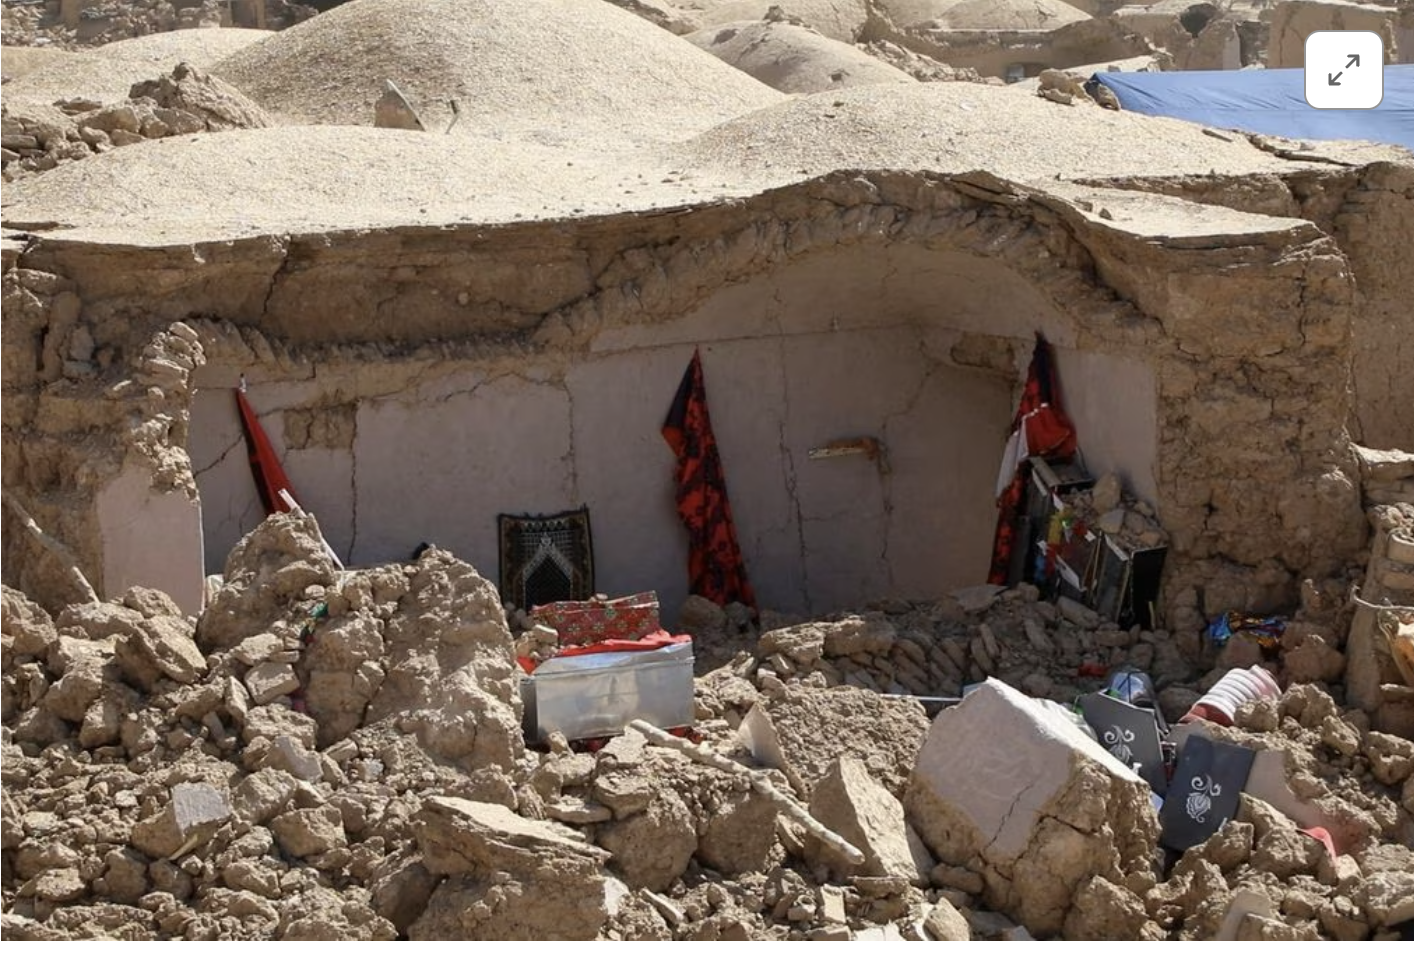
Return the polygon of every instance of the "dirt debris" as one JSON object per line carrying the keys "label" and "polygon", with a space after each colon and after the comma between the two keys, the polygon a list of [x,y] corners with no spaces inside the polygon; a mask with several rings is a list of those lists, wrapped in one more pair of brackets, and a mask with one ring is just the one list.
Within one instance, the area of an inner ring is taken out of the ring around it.
{"label": "dirt debris", "polygon": [[84,95],[56,101],[53,107],[5,107],[0,123],[4,141],[0,156],[6,182],[24,175],[48,171],[64,163],[107,152],[118,147],[195,133],[270,126],[270,121],[262,109],[229,84],[183,61],[167,75],[133,84],[125,101],[104,103]]}
{"label": "dirt debris", "polygon": [[[731,638],[755,645],[697,679],[697,737],[719,755],[765,772],[869,857],[861,868],[842,863],[740,776],[700,764],[629,731],[593,752],[525,746],[511,632],[493,586],[450,553],[429,548],[413,562],[340,572],[329,560],[312,516],[275,515],[240,543],[201,618],[184,617],[164,594],[135,588],[117,602],[73,605],[54,618],[14,589],[3,590],[4,929],[11,938],[364,939],[768,939],[995,936],[1186,939],[1215,936],[1238,892],[1257,892],[1274,913],[1244,915],[1239,937],[1391,938],[1414,911],[1414,741],[1372,729],[1369,716],[1340,704],[1341,687],[1318,681],[1294,682],[1281,697],[1244,706],[1234,727],[1202,726],[1210,736],[1276,754],[1287,784],[1341,848],[1334,857],[1273,804],[1245,793],[1237,817],[1166,870],[1153,842],[1155,821],[1121,825],[1130,846],[1093,871],[1073,863],[1097,845],[1072,818],[1073,851],[1042,835],[1034,865],[958,849],[957,830],[939,840],[938,811],[917,808],[924,738],[985,711],[975,699],[929,722],[925,700],[994,674],[1058,704],[1098,684],[1083,665],[1143,664],[1171,718],[1210,681],[1217,652],[1189,660],[1166,639],[1069,618],[1030,587],[975,589],[933,604],[896,604]],[[1088,781],[1058,801],[1074,812],[1113,816]],[[1042,906],[1046,870],[1071,879],[1062,907]],[[1013,897],[999,878],[1008,869],[1032,888]],[[1293,655],[1316,633],[1335,634],[1309,623]],[[728,618],[700,612],[721,634]]]}
{"label": "dirt debris", "polygon": [[[120,3],[85,4],[86,10],[74,5],[8,3],[4,5],[3,25],[7,45],[76,50],[105,45],[131,38],[159,35],[173,31],[246,32],[240,28],[257,26],[251,11],[254,5],[223,3],[218,0],[202,0],[196,3],[178,4],[165,0],[126,0]],[[281,29],[315,15],[316,7],[287,0],[261,0],[262,29]],[[233,29],[233,13],[244,22]]]}

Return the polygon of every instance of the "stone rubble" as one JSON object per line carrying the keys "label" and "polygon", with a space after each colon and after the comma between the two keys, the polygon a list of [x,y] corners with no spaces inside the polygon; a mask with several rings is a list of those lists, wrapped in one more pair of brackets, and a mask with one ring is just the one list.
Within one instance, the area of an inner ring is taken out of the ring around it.
{"label": "stone rubble", "polygon": [[[309,515],[276,515],[236,546],[200,619],[186,618],[164,594],[135,588],[117,602],[72,605],[54,618],[14,589],[3,590],[3,925],[7,938],[242,939],[533,939],[1212,938],[1225,924],[1235,938],[1391,938],[1414,913],[1414,743],[1347,705],[1338,664],[1310,665],[1312,641],[1341,658],[1340,615],[1311,604],[1288,628],[1286,693],[1241,708],[1235,727],[1180,727],[1261,750],[1275,768],[1243,795],[1239,816],[1166,867],[1146,785],[1071,725],[1062,704],[1099,686],[1097,671],[1129,663],[1150,672],[1170,723],[1227,667],[1248,664],[1254,647],[1237,637],[1220,650],[1161,634],[1129,631],[1040,599],[1036,587],[976,587],[935,603],[887,602],[855,614],[797,623],[764,611],[761,632],[691,606],[704,646],[737,653],[696,680],[696,737],[718,754],[762,772],[866,856],[855,866],[811,836],[744,777],[701,764],[630,731],[590,753],[553,738],[547,752],[525,745],[513,637],[494,586],[449,553],[431,547],[412,562],[339,572]],[[1328,830],[1339,856],[1297,829],[1315,824]],[[946,701],[974,682],[986,683],[951,708]]]}
{"label": "stone rubble", "polygon": [[[216,0],[200,0],[196,3],[175,3],[170,0],[123,0],[119,2],[91,0],[81,5],[75,26],[64,23],[59,4],[4,3],[1,22],[6,38],[6,46],[45,46],[57,49],[81,49],[127,38],[184,29],[211,29],[233,26],[233,8],[250,5]],[[264,10],[264,28],[281,29],[315,16],[316,7],[289,0],[261,0]],[[256,27],[255,21],[240,25]]]}
{"label": "stone rubble", "polygon": [[103,104],[86,98],[61,100],[40,116],[4,108],[0,121],[0,167],[7,182],[24,175],[45,172],[67,162],[156,139],[241,128],[264,128],[273,125],[266,112],[229,84],[189,64],[180,63],[166,76],[134,84],[125,102]]}

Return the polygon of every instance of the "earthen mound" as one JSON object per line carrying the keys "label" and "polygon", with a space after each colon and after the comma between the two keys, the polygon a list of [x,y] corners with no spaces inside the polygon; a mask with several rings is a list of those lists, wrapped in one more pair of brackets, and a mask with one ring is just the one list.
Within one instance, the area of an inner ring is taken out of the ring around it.
{"label": "earthen mound", "polygon": [[272,35],[271,31],[239,28],[178,30],[128,38],[105,44],[92,50],[95,55],[128,61],[146,61],[160,69],[169,68],[169,64],[183,60],[202,66],[212,64],[252,44],[268,38]]}
{"label": "earthen mound", "polygon": [[[76,221],[75,210],[82,209],[84,229],[125,235],[130,242],[187,241],[199,236],[297,233],[330,228],[383,227],[475,217],[497,221],[568,213],[573,209],[613,211],[631,182],[641,184],[634,172],[609,170],[593,160],[535,143],[506,143],[479,136],[442,136],[410,131],[345,127],[306,127],[293,137],[288,127],[238,130],[137,144],[16,183],[7,189],[6,222]],[[609,186],[596,177],[594,169],[618,178]],[[236,179],[245,183],[239,191],[228,187]]]}
{"label": "earthen mound", "polygon": [[563,5],[544,0],[358,0],[284,31],[223,61],[215,70],[273,113],[295,123],[369,125],[386,80],[395,83],[429,129],[566,143],[682,138],[750,110],[779,101],[779,94],[640,18],[605,3],[574,5],[571,15]]}
{"label": "earthen mound", "polygon": [[1070,23],[1091,19],[1089,15],[1061,0],[879,0],[879,12],[900,28],[924,27],[948,30],[1052,30]]}
{"label": "earthen mound", "polygon": [[1011,89],[967,83],[925,83],[910,85],[874,85],[804,97],[725,123],[674,150],[677,161],[697,168],[778,169],[794,178],[840,168],[912,168],[944,172],[985,169],[998,175],[1031,181],[1145,174],[1161,169],[1171,175],[1282,168],[1282,160],[1261,154],[1241,136],[1225,141],[1204,135],[1201,126],[1180,121],[1105,110],[1066,108]]}
{"label": "earthen mound", "polygon": [[827,37],[851,44],[862,36],[869,14],[869,4],[864,0],[728,0],[714,5],[703,16],[704,25],[717,25],[739,21],[767,19],[774,7],[787,19],[816,30]]}
{"label": "earthen mound", "polygon": [[[5,84],[6,105],[12,109],[31,106],[48,106],[59,100],[85,99],[105,104],[126,99],[133,84],[171,72],[181,61],[205,69],[244,46],[271,35],[266,31],[239,29],[204,29],[175,31],[120,41],[95,48],[91,53],[75,54],[47,58],[48,65],[34,69]],[[7,74],[12,54],[7,49],[5,56]]]}
{"label": "earthen mound", "polygon": [[0,72],[6,83],[36,71],[87,58],[87,54],[45,47],[4,46],[0,58]]}
{"label": "earthen mound", "polygon": [[769,86],[786,93],[811,93],[877,83],[913,83],[912,77],[853,46],[828,37],[805,27],[783,22],[742,21],[711,27],[686,35],[685,39]]}

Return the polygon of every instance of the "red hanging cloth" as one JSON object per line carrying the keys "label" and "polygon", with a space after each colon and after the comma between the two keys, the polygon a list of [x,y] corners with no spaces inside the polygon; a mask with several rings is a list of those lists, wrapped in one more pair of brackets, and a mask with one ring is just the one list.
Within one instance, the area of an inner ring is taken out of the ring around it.
{"label": "red hanging cloth", "polygon": [[675,472],[677,511],[689,534],[689,591],[722,606],[735,601],[755,609],[755,596],[747,577],[735,531],[722,467],[708,412],[700,354],[695,350],[660,432],[677,457]]}
{"label": "red hanging cloth", "polygon": [[997,505],[999,510],[988,583],[1003,585],[1009,584],[1010,564],[1016,544],[1016,526],[1030,469],[1026,461],[1031,455],[1049,459],[1069,458],[1077,450],[1077,437],[1074,427],[1062,408],[1049,342],[1038,332],[1031,362],[1002,462],[997,484]]}
{"label": "red hanging cloth", "polygon": [[277,512],[289,512],[289,508],[280,497],[280,491],[285,490],[294,498],[293,488],[277,456],[254,411],[247,400],[243,389],[236,389],[235,394],[253,477],[267,516]]}

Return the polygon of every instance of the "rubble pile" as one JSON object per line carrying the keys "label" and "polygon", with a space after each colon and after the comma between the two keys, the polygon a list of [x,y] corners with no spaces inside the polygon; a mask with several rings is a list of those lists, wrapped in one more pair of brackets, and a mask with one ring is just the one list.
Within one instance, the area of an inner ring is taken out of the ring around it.
{"label": "rubble pile", "polygon": [[[185,29],[208,29],[233,26],[233,9],[242,5],[214,0],[178,4],[168,0],[91,0],[79,9],[76,20],[65,21],[56,4],[4,3],[2,22],[6,46],[46,46],[65,49],[81,49],[128,38]],[[263,26],[270,29],[281,29],[310,18],[318,12],[314,7],[289,0],[263,0]],[[257,26],[254,21],[240,26]]]}
{"label": "rubble pile", "polygon": [[189,64],[181,63],[167,76],[133,85],[126,102],[105,104],[87,99],[62,100],[41,115],[5,109],[0,123],[0,167],[5,181],[55,168],[61,164],[149,140],[232,129],[269,127],[272,121],[261,108],[229,84]]}
{"label": "rubble pile", "polygon": [[[882,693],[928,697],[958,697],[964,686],[994,676],[1032,695],[1066,701],[1096,686],[1097,678],[1081,676],[1128,664],[1153,674],[1162,685],[1178,687],[1199,677],[1167,631],[1146,631],[1137,626],[1122,628],[1074,600],[1044,601],[1037,586],[1024,583],[1010,589],[988,584],[965,588],[940,601],[917,603],[894,601],[864,612],[774,628],[777,618],[767,613],[754,655],[743,670],[768,686],[775,680],[827,686],[852,686]],[[721,630],[685,624],[685,630],[715,646],[725,639]]]}
{"label": "rubble pile", "polygon": [[1356,655],[1346,679],[1351,702],[1371,715],[1375,729],[1414,737],[1414,454],[1357,447],[1369,523],[1372,528],[1370,554],[1355,602],[1358,607],[1350,628],[1349,644]]}
{"label": "rubble pile", "polygon": [[1089,80],[1081,73],[1056,69],[1041,70],[1037,80],[1037,96],[1062,105],[1073,105],[1077,103],[1099,105],[1105,108],[1118,110],[1120,105],[1116,96],[1105,85]]}
{"label": "rubble pile", "polygon": [[[54,618],[14,589],[3,590],[3,922],[6,938],[367,939],[725,939],[1210,938],[1388,938],[1414,916],[1414,741],[1371,728],[1369,716],[1338,704],[1339,688],[1308,680],[1241,709],[1235,726],[1182,726],[1272,757],[1260,799],[1249,785],[1237,817],[1166,865],[1146,783],[1077,728],[1063,705],[1117,663],[1145,666],[1172,721],[1221,671],[1189,660],[1166,634],[1120,631],[1081,606],[1041,602],[1034,587],[978,587],[934,604],[891,604],[834,619],[738,628],[726,611],[694,613],[715,627],[704,647],[756,644],[696,679],[696,719],[686,749],[664,748],[632,729],[591,751],[553,735],[545,752],[525,745],[514,639],[495,588],[452,554],[429,547],[413,562],[344,572],[333,563],[311,516],[272,516],[233,550],[200,619],[186,618],[164,594],[135,587],[119,601],[71,605]],[[964,701],[929,719],[927,705],[980,680]],[[1246,652],[1235,638],[1217,659],[1237,666]],[[815,832],[820,827],[855,850],[850,855]],[[1288,647],[1294,654],[1317,627],[1311,623]],[[1307,833],[1321,827],[1338,855]]]}
{"label": "rubble pile", "polygon": [[985,80],[973,68],[955,68],[926,55],[906,48],[888,40],[875,40],[856,44],[859,49],[912,76],[920,82],[988,82],[995,85],[1001,82],[993,77]]}
{"label": "rubble pile", "polygon": [[1117,477],[1111,473],[1099,478],[1092,489],[1076,491],[1066,496],[1067,507],[1075,511],[1075,522],[1100,531],[1125,550],[1130,551],[1165,546],[1169,541],[1167,534],[1157,520],[1152,506],[1124,492]]}
{"label": "rubble pile", "polygon": [[[1238,893],[1251,892],[1266,900],[1259,913],[1242,917],[1235,938],[1293,940],[1390,938],[1396,924],[1407,934],[1414,903],[1414,740],[1371,730],[1364,712],[1343,709],[1319,684],[1291,686],[1280,699],[1261,699],[1243,707],[1231,729],[1204,723],[1200,731],[1274,757],[1284,778],[1270,787],[1269,801],[1244,793],[1237,817],[1201,846],[1184,853],[1171,878],[1143,895],[1145,908],[1159,924],[1189,939],[1214,936]],[[1330,838],[1334,853],[1316,836],[1322,829]]]}

